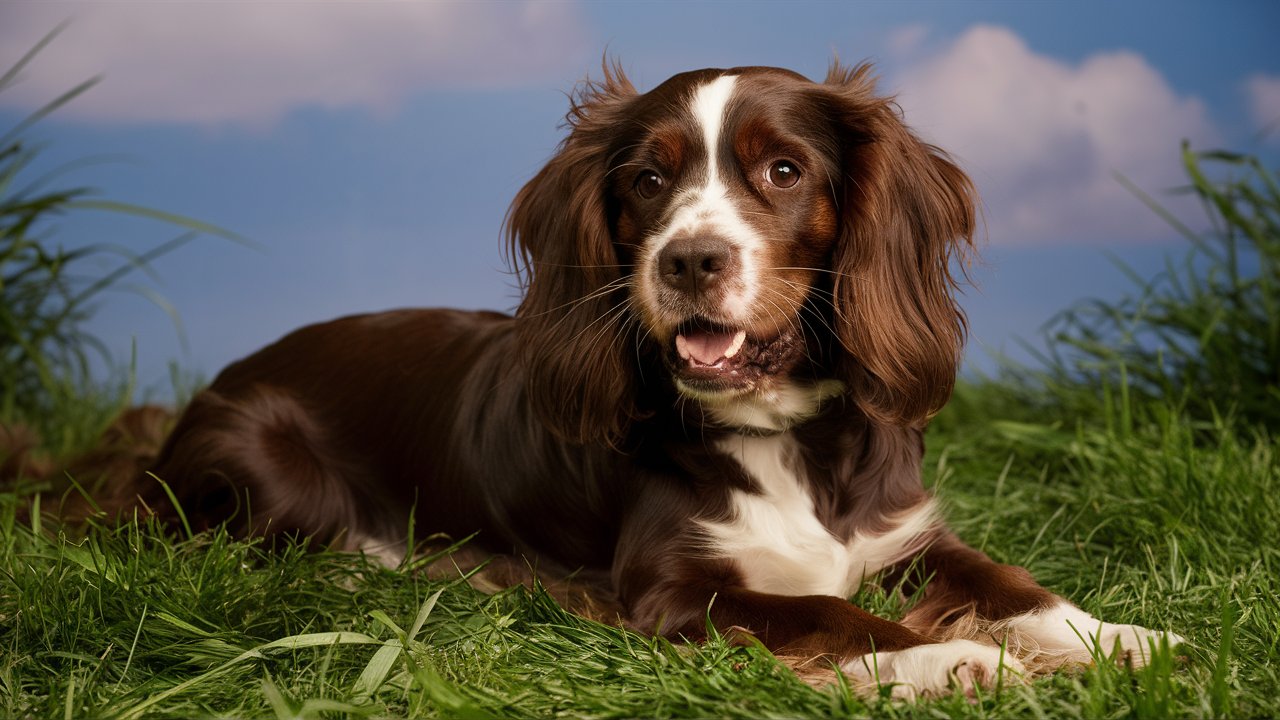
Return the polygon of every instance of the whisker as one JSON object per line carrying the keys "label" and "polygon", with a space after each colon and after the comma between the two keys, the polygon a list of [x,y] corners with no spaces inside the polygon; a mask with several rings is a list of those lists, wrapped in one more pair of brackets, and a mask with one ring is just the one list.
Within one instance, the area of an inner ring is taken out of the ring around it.
{"label": "whisker", "polygon": [[542,267],[580,269],[613,268],[618,268],[631,267],[627,264],[572,264],[552,263],[545,261],[537,261],[532,264]]}
{"label": "whisker", "polygon": [[[619,313],[627,310],[631,300],[629,296],[609,309],[602,313],[576,333],[567,343],[571,345],[577,342],[580,337],[598,323],[604,320],[610,320]],[[606,323],[600,328],[592,338],[593,343],[599,338],[600,334],[608,330],[610,323]]]}
{"label": "whisker", "polygon": [[[632,298],[627,298],[615,312],[610,314],[608,321],[601,329],[597,336],[606,330],[609,324],[619,324],[619,330],[610,341],[606,350],[611,353],[615,351],[621,353],[625,346],[628,332],[633,324],[631,313],[632,303]],[[621,316],[614,320],[617,315]]]}
{"label": "whisker", "polygon": [[[766,295],[764,299],[772,305],[779,315],[785,318],[788,327],[799,335],[803,343],[804,341],[806,359],[813,363],[813,359],[808,350],[807,336],[803,327],[796,325],[797,320],[803,323],[803,320],[799,314],[791,314],[784,312],[780,306]],[[766,292],[772,293],[785,300],[787,297],[775,288],[765,286]]]}
{"label": "whisker", "polygon": [[802,271],[828,274],[851,279],[860,279],[860,277],[852,274],[840,272],[835,270],[823,268],[799,266],[778,266],[774,267],[769,267],[761,268],[762,271]]}
{"label": "whisker", "polygon": [[[841,335],[823,315],[811,310],[812,315],[836,340],[846,352],[853,353],[853,351],[845,342]],[[839,309],[830,298],[824,298],[833,311],[833,314],[837,316],[837,320],[847,324],[849,320],[845,318]],[[820,296],[829,296],[832,294],[828,291],[822,291],[815,288],[807,288]],[[782,282],[790,284],[799,289],[801,286],[781,278]],[[801,316],[806,311],[807,306],[801,308]]]}
{"label": "whisker", "polygon": [[778,280],[791,286],[798,289],[804,290],[826,302],[833,312],[837,317],[836,319],[846,324],[852,321],[844,315],[835,301],[835,296],[833,291],[821,288],[813,287],[805,287],[787,279],[779,277]]}
{"label": "whisker", "polygon": [[634,274],[627,274],[613,280],[600,287],[584,296],[541,312],[528,315],[524,317],[541,317],[565,308],[570,308],[566,316],[574,310],[577,306],[608,294],[616,290],[624,289],[629,283]]}
{"label": "whisker", "polygon": [[606,179],[616,171],[621,170],[627,167],[646,167],[645,163],[629,162],[616,165],[607,170],[604,176]]}

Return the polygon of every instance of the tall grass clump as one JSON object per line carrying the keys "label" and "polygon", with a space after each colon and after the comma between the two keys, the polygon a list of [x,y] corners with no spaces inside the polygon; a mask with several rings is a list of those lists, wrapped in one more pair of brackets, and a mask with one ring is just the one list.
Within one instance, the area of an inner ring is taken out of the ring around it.
{"label": "tall grass clump", "polygon": [[[112,362],[104,342],[83,328],[106,292],[122,288],[126,278],[137,271],[150,272],[149,263],[192,239],[200,232],[226,233],[203,223],[143,207],[104,199],[93,188],[63,184],[69,167],[35,175],[42,147],[25,139],[32,127],[97,83],[93,78],[60,95],[0,135],[0,428],[22,426],[35,430],[49,448],[62,453],[92,437],[131,394],[127,377],[95,384],[91,371],[94,359]],[[163,221],[188,232],[139,253],[115,243],[62,244],[51,223],[67,214],[89,211],[116,213]],[[23,69],[57,35],[55,29],[0,77],[0,94],[15,85]],[[145,287],[132,285],[126,289],[144,294],[172,313],[163,299]]]}
{"label": "tall grass clump", "polygon": [[1181,157],[1190,183],[1186,189],[1202,202],[1211,228],[1205,233],[1196,232],[1130,183],[1129,188],[1192,244],[1181,260],[1169,259],[1160,275],[1148,280],[1125,268],[1137,290],[1119,301],[1089,300],[1061,314],[1050,325],[1051,368],[1056,384],[1070,388],[1082,384],[1154,398],[1169,398],[1183,404],[1189,417],[1210,422],[1218,415],[1231,416],[1245,425],[1259,423],[1272,430],[1280,428],[1280,184],[1256,157],[1222,151],[1194,152],[1184,144]]}

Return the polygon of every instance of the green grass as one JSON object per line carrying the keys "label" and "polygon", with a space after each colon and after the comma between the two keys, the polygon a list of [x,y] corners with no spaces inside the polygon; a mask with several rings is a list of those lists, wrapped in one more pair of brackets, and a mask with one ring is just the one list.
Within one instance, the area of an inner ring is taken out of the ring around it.
{"label": "green grass", "polygon": [[1092,399],[1073,391],[1082,381],[1095,386],[1123,384],[1149,398],[1176,397],[1195,418],[1227,413],[1239,421],[1280,427],[1280,181],[1255,157],[1222,151],[1194,152],[1184,144],[1181,154],[1189,185],[1181,190],[1201,201],[1210,231],[1197,233],[1132,184],[1125,184],[1187,241],[1189,247],[1180,258],[1168,257],[1163,272],[1148,280],[1122,265],[1137,291],[1119,300],[1102,299],[1082,300],[1049,323],[1051,356],[1046,359],[1054,384],[1066,384],[1066,398],[1087,403]]}
{"label": "green grass", "polygon": [[[1106,664],[1003,689],[972,704],[958,697],[915,705],[858,699],[839,686],[810,689],[760,650],[715,640],[701,645],[675,645],[581,619],[559,609],[546,593],[514,589],[489,597],[464,584],[374,566],[359,556],[263,547],[212,533],[175,541],[145,523],[93,528],[77,540],[19,518],[17,494],[0,494],[0,715],[12,717],[544,717],[720,717],[1096,717],[1259,716],[1268,714],[1280,692],[1276,661],[1280,606],[1280,552],[1273,538],[1280,525],[1280,464],[1274,439],[1224,426],[1194,427],[1162,404],[1114,408],[1115,422],[1066,428],[1007,419],[973,422],[1001,392],[968,385],[930,433],[930,473],[960,534],[998,559],[1028,566],[1043,583],[1107,620],[1170,629],[1190,638],[1185,663],[1165,656],[1136,674]],[[893,615],[894,601],[866,592],[868,605]]]}

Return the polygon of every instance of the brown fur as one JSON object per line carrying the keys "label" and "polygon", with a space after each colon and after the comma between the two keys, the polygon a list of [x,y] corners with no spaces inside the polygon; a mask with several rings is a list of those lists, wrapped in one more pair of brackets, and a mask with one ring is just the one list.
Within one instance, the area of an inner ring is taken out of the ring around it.
{"label": "brown fur", "polygon": [[[185,513],[200,528],[227,521],[241,533],[302,534],[352,549],[400,541],[412,510],[417,529],[457,538],[477,535],[468,551],[511,558],[489,568],[490,583],[514,582],[521,568],[536,567],[542,577],[574,578],[561,595],[594,613],[617,614],[642,631],[701,638],[708,618],[723,631],[744,631],[803,664],[925,644],[970,615],[990,624],[1053,601],[1023,570],[997,564],[938,527],[919,560],[932,582],[904,624],[880,619],[836,596],[764,594],[748,585],[749,559],[706,555],[702,522],[727,518],[736,493],[760,493],[758,482],[716,443],[739,432],[672,385],[673,338],[690,316],[714,312],[744,271],[733,259],[715,267],[718,283],[664,284],[652,299],[636,292],[645,244],[670,214],[668,193],[633,193],[635,173],[646,166],[662,172],[671,187],[690,184],[711,152],[740,173],[724,175],[732,199],[762,238],[762,301],[749,322],[757,381],[799,387],[832,382],[843,390],[789,427],[799,452],[792,470],[813,501],[815,517],[837,539],[889,531],[892,519],[928,500],[920,480],[923,426],[951,393],[965,332],[964,318],[955,301],[952,261],[970,252],[975,224],[973,185],[946,155],[912,135],[891,100],[876,95],[869,69],[834,67],[823,84],[768,67],[684,73],[641,95],[615,67],[573,96],[568,135],[550,162],[518,193],[507,218],[511,256],[522,272],[525,295],[515,316],[447,310],[408,310],[350,317],[303,328],[225,369],[186,409],[150,470],[170,484]],[[725,144],[707,149],[683,109],[695,88],[730,72],[744,88],[725,111]],[[117,498],[138,496],[164,518],[177,512],[149,477],[135,473]],[[784,189],[769,186],[763,169],[779,157],[796,162],[810,180]],[[912,561],[908,557],[887,573],[900,578]]]}

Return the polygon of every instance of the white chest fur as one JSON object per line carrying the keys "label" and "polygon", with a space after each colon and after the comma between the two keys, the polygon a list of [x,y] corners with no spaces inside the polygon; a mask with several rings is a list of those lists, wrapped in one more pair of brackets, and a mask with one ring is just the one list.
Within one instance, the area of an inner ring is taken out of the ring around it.
{"label": "white chest fur", "polygon": [[836,537],[817,519],[813,500],[799,474],[800,459],[796,442],[790,432],[765,437],[733,436],[721,442],[720,449],[736,459],[761,488],[760,494],[732,490],[730,515],[725,519],[701,522],[711,555],[735,560],[750,590],[788,595],[822,594],[846,597],[856,591],[865,578],[918,550],[920,535],[935,523],[933,502],[929,500],[889,522],[893,528],[877,536],[858,533],[846,539]]}

